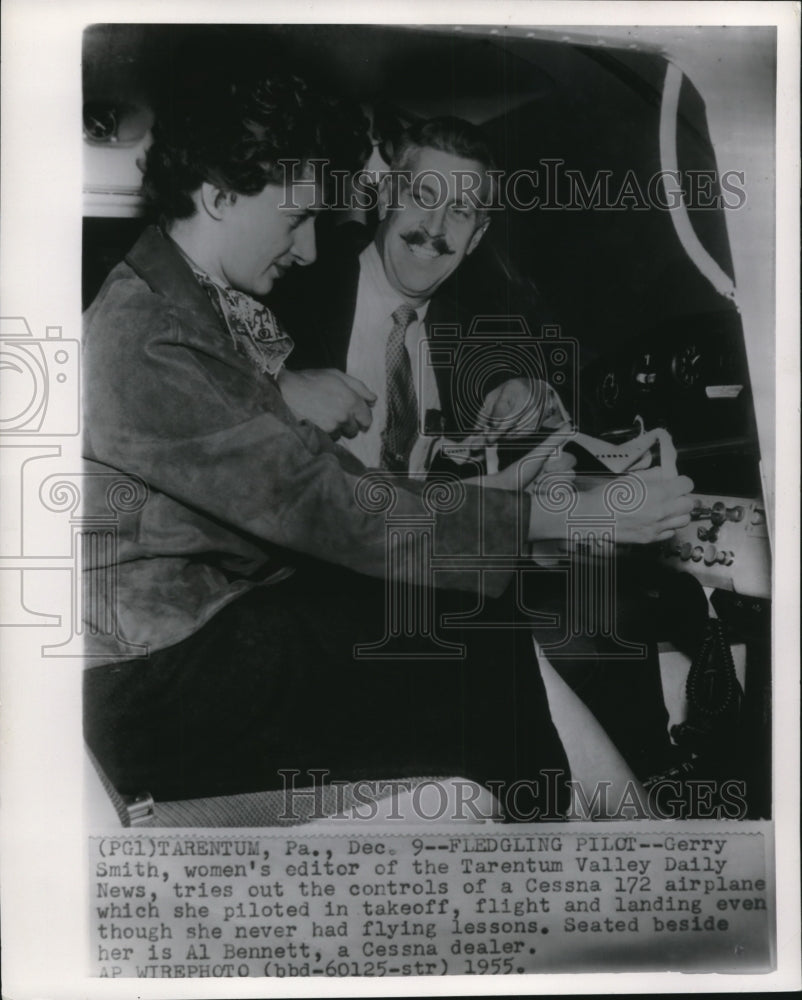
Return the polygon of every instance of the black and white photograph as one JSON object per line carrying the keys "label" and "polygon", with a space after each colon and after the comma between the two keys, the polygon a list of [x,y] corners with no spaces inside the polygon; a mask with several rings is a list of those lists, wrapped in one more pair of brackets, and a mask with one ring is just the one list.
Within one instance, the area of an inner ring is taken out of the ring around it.
{"label": "black and white photograph", "polygon": [[[798,534],[798,335],[797,266],[798,96],[789,103],[788,67],[799,69],[798,4],[724,4],[674,5],[617,5],[605,24],[581,5],[482,8],[482,16],[361,17],[349,23],[244,3],[210,16],[91,6],[43,34],[66,42],[52,77],[71,97],[61,131],[25,159],[8,146],[54,119],[5,101],[9,82],[27,78],[16,41],[36,36],[19,2],[5,24],[4,69],[4,246],[2,329],[3,591],[4,723],[36,713],[47,734],[28,758],[12,740],[5,780],[4,843],[56,864],[33,817],[60,820],[72,889],[74,981],[51,994],[56,970],[30,975],[32,904],[9,907],[13,996],[177,996],[176,978],[212,996],[283,994],[282,979],[315,996],[329,978],[375,993],[429,991],[438,975],[448,993],[564,991],[555,974],[574,973],[589,992],[687,989],[785,989],[798,980],[798,765],[798,581],[786,550]],[[34,249],[42,224],[25,229],[42,169],[36,151],[58,172],[54,244]],[[61,789],[31,808],[26,765]],[[22,199],[11,199],[9,175],[31,162]],[[47,105],[47,78],[24,90]],[[9,897],[24,885],[22,869],[5,880]],[[27,284],[8,264],[18,246]]]}
{"label": "black and white photograph", "polygon": [[[114,545],[92,544],[83,563],[87,653],[84,735],[102,776],[138,812],[164,803],[278,790],[278,813],[291,815],[294,788],[377,779],[461,776],[493,791],[499,817],[513,822],[561,819],[570,809],[569,779],[620,778],[625,799],[645,786],[644,815],[670,819],[770,818],[770,555],[758,432],[727,222],[747,201],[745,170],[719,171],[702,98],[690,80],[650,47],[610,49],[483,32],[367,26],[199,26],[95,25],[83,36],[87,186],[84,237],[84,455],[94,488],[82,516],[101,516],[123,490]],[[767,93],[773,81],[773,31],[732,29],[726,46],[748,50]],[[602,818],[637,818],[609,800]],[[670,775],[669,807],[660,805],[660,783]],[[126,167],[143,192],[121,185]]]}

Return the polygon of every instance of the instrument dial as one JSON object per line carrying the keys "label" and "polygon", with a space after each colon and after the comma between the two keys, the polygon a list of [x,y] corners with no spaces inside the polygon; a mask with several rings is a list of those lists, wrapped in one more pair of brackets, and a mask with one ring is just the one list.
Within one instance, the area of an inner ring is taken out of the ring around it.
{"label": "instrument dial", "polygon": [[702,354],[696,344],[689,344],[674,356],[671,365],[672,372],[677,382],[685,389],[690,389],[698,383],[702,376]]}

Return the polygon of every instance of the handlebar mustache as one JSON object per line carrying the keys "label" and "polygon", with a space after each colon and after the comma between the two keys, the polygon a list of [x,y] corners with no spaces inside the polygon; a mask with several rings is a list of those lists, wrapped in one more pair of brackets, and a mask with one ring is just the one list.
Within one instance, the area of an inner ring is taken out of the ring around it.
{"label": "handlebar mustache", "polygon": [[424,232],[417,230],[410,233],[404,234],[400,237],[409,245],[423,245],[428,243],[438,253],[442,255],[453,255],[455,251],[450,247],[445,238],[440,236],[430,237]]}

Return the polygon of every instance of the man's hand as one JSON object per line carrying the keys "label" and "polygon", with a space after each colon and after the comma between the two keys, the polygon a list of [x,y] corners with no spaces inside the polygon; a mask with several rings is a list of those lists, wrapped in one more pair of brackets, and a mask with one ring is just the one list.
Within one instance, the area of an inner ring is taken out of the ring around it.
{"label": "man's hand", "polygon": [[284,368],[280,373],[277,381],[284,400],[297,417],[311,421],[335,440],[341,436],[352,438],[370,426],[372,419],[371,408],[378,397],[359,380],[335,369],[318,369],[295,372]]}
{"label": "man's hand", "polygon": [[511,431],[519,433],[536,431],[543,427],[552,429],[565,422],[565,416],[557,396],[545,381],[516,376],[489,392],[477,419],[477,430],[486,444],[492,444]]}

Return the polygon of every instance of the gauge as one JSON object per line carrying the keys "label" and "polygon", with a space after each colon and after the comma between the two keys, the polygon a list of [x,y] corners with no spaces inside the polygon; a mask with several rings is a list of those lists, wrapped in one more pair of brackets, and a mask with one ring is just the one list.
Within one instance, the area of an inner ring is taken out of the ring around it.
{"label": "gauge", "polygon": [[685,389],[690,389],[700,381],[702,374],[701,364],[702,360],[702,354],[697,345],[692,343],[686,346],[673,357],[671,364],[672,372],[677,382]]}
{"label": "gauge", "polygon": [[612,370],[608,370],[603,376],[599,384],[598,391],[599,400],[604,407],[608,409],[614,409],[619,400],[621,395],[621,386],[616,372]]}
{"label": "gauge", "polygon": [[85,135],[90,139],[96,142],[111,142],[116,136],[118,124],[116,111],[112,106],[96,103],[88,103],[84,106],[83,115],[83,124]]}
{"label": "gauge", "polygon": [[636,389],[642,392],[650,392],[654,387],[657,381],[657,369],[653,353],[644,353],[637,359],[633,368],[633,379]]}

